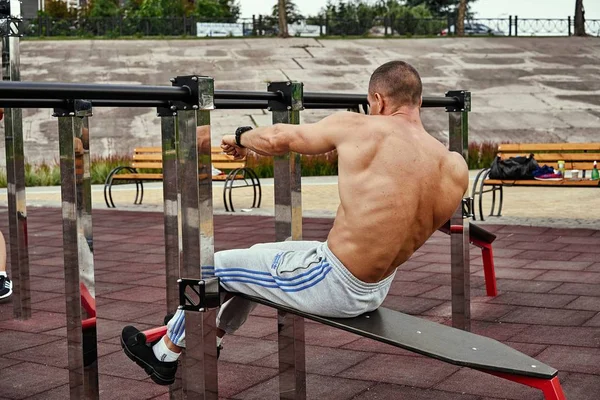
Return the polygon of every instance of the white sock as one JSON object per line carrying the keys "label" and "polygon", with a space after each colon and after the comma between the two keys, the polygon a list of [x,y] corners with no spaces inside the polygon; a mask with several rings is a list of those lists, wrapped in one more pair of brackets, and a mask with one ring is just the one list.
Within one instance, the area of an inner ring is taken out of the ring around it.
{"label": "white sock", "polygon": [[5,271],[0,271],[0,276],[8,277],[7,276],[7,272]]}
{"label": "white sock", "polygon": [[221,346],[222,340],[223,342],[223,337],[221,337],[221,338],[217,336],[217,338],[216,336],[217,347]]}
{"label": "white sock", "polygon": [[163,338],[156,343],[152,348],[155,356],[159,361],[164,362],[171,362],[175,361],[179,358],[180,354],[173,351],[168,348]]}

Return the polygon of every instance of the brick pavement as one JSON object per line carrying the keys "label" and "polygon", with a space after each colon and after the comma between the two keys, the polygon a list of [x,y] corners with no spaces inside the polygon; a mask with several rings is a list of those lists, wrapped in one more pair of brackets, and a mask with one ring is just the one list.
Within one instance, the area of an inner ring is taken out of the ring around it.
{"label": "brick pavement", "polygon": [[[502,341],[557,368],[569,400],[593,399],[600,391],[600,255],[600,231],[585,229],[559,229],[512,226],[486,226],[498,235],[495,247],[500,296],[492,299],[485,297],[480,253],[472,247],[472,299],[473,331]],[[155,385],[121,353],[117,337],[123,325],[133,322],[142,329],[158,325],[165,313],[163,258],[163,221],[161,213],[95,210],[93,215],[98,312],[99,362],[101,399],[167,399],[166,388]],[[449,365],[309,321],[306,325],[308,388],[309,399],[453,399],[476,400],[512,399],[541,399],[537,391],[478,372]],[[13,321],[11,302],[0,303],[0,399],[63,399],[68,397],[68,384],[62,256],[61,213],[57,208],[30,208],[28,213],[32,285],[33,318],[28,321]],[[219,367],[220,396],[230,399],[277,399],[277,372],[275,311],[261,306],[237,334],[227,338]],[[387,307],[448,324],[450,315],[449,237],[436,233],[400,270],[385,303]],[[229,215],[215,217],[215,246],[217,250],[242,247],[274,239],[273,218]],[[304,239],[324,239],[331,225],[331,219],[305,219]],[[0,229],[7,233],[7,218],[0,218]]]}

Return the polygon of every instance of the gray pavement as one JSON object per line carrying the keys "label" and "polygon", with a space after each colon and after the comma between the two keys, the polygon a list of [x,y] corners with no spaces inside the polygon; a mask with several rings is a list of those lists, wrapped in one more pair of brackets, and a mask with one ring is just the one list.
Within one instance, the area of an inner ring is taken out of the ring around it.
{"label": "gray pavement", "polygon": [[[594,38],[469,38],[326,40],[305,38],[277,39],[185,40],[119,40],[23,41],[21,48],[21,80],[169,85],[169,77],[194,73],[216,77],[216,89],[265,90],[268,81],[293,79],[305,82],[306,91],[365,92],[370,74],[381,63],[394,59],[403,59],[415,65],[423,77],[425,94],[439,96],[449,89],[467,89],[473,91],[473,111],[470,117],[470,140],[475,141],[597,141],[600,122],[600,39]],[[91,125],[91,150],[93,156],[105,156],[116,153],[129,154],[136,145],[160,145],[159,119],[153,109],[125,109],[106,108],[95,110]],[[24,112],[25,157],[31,162],[58,160],[56,124],[49,110],[31,109]],[[271,123],[271,116],[265,112],[217,110],[212,114],[213,140],[217,143],[222,135],[233,131],[239,125],[262,125]],[[432,135],[445,142],[448,122],[444,110],[423,110],[424,123]],[[303,120],[309,122],[321,118],[332,111],[307,111],[302,112]],[[4,157],[4,151],[0,151],[0,162]]]}

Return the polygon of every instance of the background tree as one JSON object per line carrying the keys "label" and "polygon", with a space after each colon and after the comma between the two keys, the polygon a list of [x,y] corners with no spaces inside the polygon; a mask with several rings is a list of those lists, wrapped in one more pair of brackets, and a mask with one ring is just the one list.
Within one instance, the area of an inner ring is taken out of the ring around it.
{"label": "background tree", "polygon": [[[285,8],[286,14],[285,16],[287,20],[288,24],[293,24],[305,19],[305,18],[299,11],[294,1],[290,0],[285,0]],[[272,13],[272,17],[279,18],[280,2],[279,0],[276,5],[273,6]]]}
{"label": "background tree", "polygon": [[225,22],[229,22],[231,23],[236,22],[240,14],[240,6],[238,2],[234,0],[196,0],[195,10],[194,14],[202,19],[213,21]]}
{"label": "background tree", "polygon": [[137,12],[139,16],[145,18],[183,16],[185,13],[185,6],[183,0],[143,0]]}
{"label": "background tree", "polygon": [[286,0],[278,0],[278,10],[279,32],[278,36],[283,37],[289,37],[288,29],[287,10],[286,4]]}
{"label": "background tree", "polygon": [[467,7],[466,0],[460,0],[457,17],[456,26],[456,31],[458,36],[464,36],[464,23],[466,12]]}
{"label": "background tree", "polygon": [[48,16],[53,18],[62,19],[75,18],[77,13],[75,9],[69,9],[66,2],[59,0],[45,0],[45,6],[44,11],[39,13],[43,13]]}
{"label": "background tree", "polygon": [[585,15],[584,17],[585,11],[583,5],[583,0],[576,0],[575,8],[574,25],[574,32],[575,36],[586,36],[585,27]]}
{"label": "background tree", "polygon": [[86,12],[87,16],[94,18],[98,18],[113,17],[119,15],[121,11],[119,4],[119,0],[93,0],[89,3],[88,3]]}

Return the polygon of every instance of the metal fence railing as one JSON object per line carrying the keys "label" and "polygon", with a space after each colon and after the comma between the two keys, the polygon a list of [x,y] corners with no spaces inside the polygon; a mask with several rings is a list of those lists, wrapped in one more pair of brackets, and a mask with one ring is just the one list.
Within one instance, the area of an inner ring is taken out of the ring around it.
{"label": "metal fence railing", "polygon": [[[23,31],[25,37],[55,37],[59,36],[80,37],[163,36],[235,37],[242,36],[273,36],[278,34],[278,20],[270,16],[256,16],[235,21],[221,20],[209,20],[192,17],[141,18],[122,15],[108,18],[81,18],[66,19],[43,16],[23,20]],[[450,36],[456,33],[455,21],[451,18],[417,18],[408,15],[404,16],[366,17],[344,19],[329,18],[325,16],[308,18],[290,25],[288,31],[293,36]],[[465,34],[471,36],[569,36],[573,34],[573,18],[557,19],[521,19],[515,15],[507,18],[478,18],[465,21]],[[600,20],[586,20],[586,31],[589,35],[600,36]]]}

